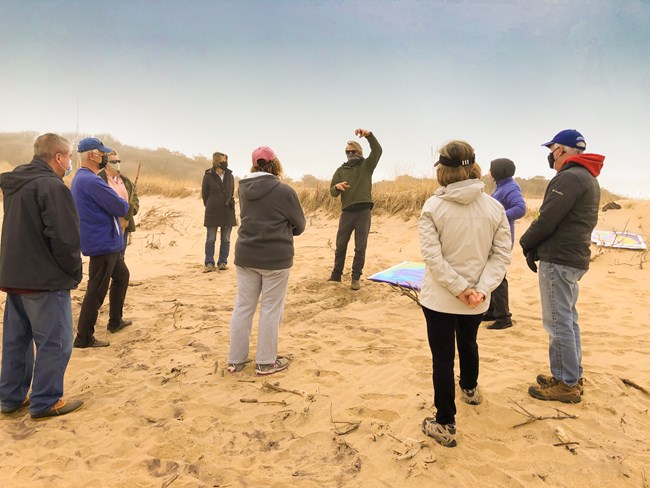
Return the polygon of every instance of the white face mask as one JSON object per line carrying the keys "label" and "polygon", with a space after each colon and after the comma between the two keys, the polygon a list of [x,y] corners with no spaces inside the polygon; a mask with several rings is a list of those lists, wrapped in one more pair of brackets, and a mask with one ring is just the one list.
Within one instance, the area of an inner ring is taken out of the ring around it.
{"label": "white face mask", "polygon": [[121,167],[121,163],[117,162],[117,163],[108,162],[107,167],[113,172],[119,172]]}

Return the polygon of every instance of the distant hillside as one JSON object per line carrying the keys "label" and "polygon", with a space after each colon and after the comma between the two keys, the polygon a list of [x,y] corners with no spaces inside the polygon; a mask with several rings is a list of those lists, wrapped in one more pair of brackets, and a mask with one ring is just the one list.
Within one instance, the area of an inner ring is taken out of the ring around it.
{"label": "distant hillside", "polygon": [[[94,135],[103,141],[105,145],[117,151],[123,161],[123,169],[126,175],[134,175],[138,164],[142,164],[141,175],[158,175],[198,182],[195,186],[199,186],[205,169],[210,167],[211,161],[204,157],[191,158],[181,153],[171,151],[164,148],[159,148],[155,150],[140,148],[123,144],[109,135]],[[0,133],[0,161],[6,162],[13,166],[31,161],[33,154],[33,147],[34,141],[39,134],[35,132],[18,132],[16,133]],[[61,134],[69,139],[76,142],[74,134]],[[86,135],[82,135],[78,138],[88,137]],[[74,163],[78,162],[75,157]]]}

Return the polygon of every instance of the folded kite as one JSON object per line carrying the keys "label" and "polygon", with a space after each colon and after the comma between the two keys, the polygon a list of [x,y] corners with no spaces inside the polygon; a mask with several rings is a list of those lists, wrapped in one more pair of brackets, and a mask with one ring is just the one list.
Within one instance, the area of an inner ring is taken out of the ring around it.
{"label": "folded kite", "polygon": [[424,273],[424,263],[420,262],[411,262],[405,261],[385,270],[372,275],[367,279],[378,282],[385,282],[412,289],[421,290]]}
{"label": "folded kite", "polygon": [[626,232],[606,231],[594,230],[591,235],[591,241],[599,246],[617,248],[637,250],[645,250],[646,248],[642,235]]}

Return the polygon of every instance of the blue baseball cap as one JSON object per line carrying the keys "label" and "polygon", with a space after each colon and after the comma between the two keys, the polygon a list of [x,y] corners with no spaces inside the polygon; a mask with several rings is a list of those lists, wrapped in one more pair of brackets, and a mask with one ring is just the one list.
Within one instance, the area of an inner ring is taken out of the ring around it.
{"label": "blue baseball cap", "polygon": [[77,149],[79,153],[84,152],[92,150],[98,150],[104,153],[110,153],[114,150],[103,145],[102,141],[96,138],[85,138],[80,140],[78,144],[78,148]]}
{"label": "blue baseball cap", "polygon": [[553,139],[549,142],[542,144],[542,146],[550,147],[553,144],[558,144],[583,150],[586,149],[586,142],[583,136],[577,130],[573,129],[567,129],[562,131],[555,135]]}

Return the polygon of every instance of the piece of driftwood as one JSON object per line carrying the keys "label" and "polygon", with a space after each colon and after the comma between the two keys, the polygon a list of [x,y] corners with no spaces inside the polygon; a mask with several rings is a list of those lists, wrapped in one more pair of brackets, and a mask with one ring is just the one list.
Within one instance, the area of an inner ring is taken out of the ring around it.
{"label": "piece of driftwood", "polygon": [[634,382],[628,379],[624,378],[620,378],[622,382],[626,385],[636,389],[644,393],[645,394],[650,396],[650,392],[648,390]]}
{"label": "piece of driftwood", "polygon": [[333,426],[334,430],[337,435],[345,435],[358,429],[360,425],[361,421],[334,421],[332,413],[332,406],[330,403],[330,419]]}
{"label": "piece of driftwood", "polygon": [[287,389],[282,387],[277,384],[273,384],[266,381],[264,381],[262,385],[262,390],[277,392],[290,393],[298,395],[304,398],[309,401],[314,401],[314,395],[309,393],[305,391],[299,390]]}
{"label": "piece of driftwood", "polygon": [[285,406],[289,405],[285,400],[279,401],[261,401],[257,399],[240,398],[240,402],[243,403],[267,404],[269,404]]}
{"label": "piece of driftwood", "polygon": [[528,417],[528,421],[512,426],[512,428],[515,428],[523,426],[539,420],[547,420],[551,419],[555,420],[574,419],[579,418],[575,415],[569,414],[559,409],[554,408],[558,413],[554,416],[537,416],[528,411],[517,402],[511,399],[510,398],[510,402],[517,406],[521,411],[514,409],[516,412]]}

